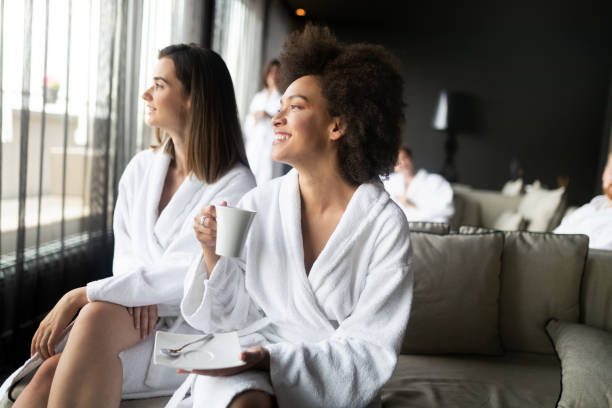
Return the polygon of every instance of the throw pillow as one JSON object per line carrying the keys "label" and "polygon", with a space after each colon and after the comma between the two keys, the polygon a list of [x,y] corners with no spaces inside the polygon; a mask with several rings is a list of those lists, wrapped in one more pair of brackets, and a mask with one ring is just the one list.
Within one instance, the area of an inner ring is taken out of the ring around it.
{"label": "throw pillow", "polygon": [[557,408],[592,407],[601,407],[612,406],[612,333],[580,324],[563,322],[551,320],[546,327],[561,362],[562,374],[562,389]]}
{"label": "throw pillow", "polygon": [[497,219],[492,227],[497,230],[510,231],[514,231],[523,229],[525,223],[523,218],[521,214],[517,212],[513,211],[504,211]]}
{"label": "throw pillow", "polygon": [[500,306],[501,339],[504,349],[518,352],[554,353],[545,331],[545,323],[552,318],[574,322],[578,322],[581,280],[588,250],[588,237],[581,235],[564,235],[549,233],[516,232],[505,232],[505,242],[502,264]]}
{"label": "throw pillow", "polygon": [[412,308],[401,353],[426,354],[463,353],[495,355],[502,353],[499,334],[498,305],[501,264],[504,237],[500,232],[472,235],[461,235],[457,234],[441,235],[419,232],[411,232],[411,241],[414,253],[413,260],[414,283]]}
{"label": "throw pillow", "polygon": [[550,223],[558,208],[562,203],[565,191],[564,187],[554,190],[548,190],[536,187],[532,187],[527,192],[518,207],[518,211],[529,223],[527,227],[527,231],[542,232],[547,231]]}
{"label": "throw pillow", "polygon": [[501,192],[503,195],[507,195],[512,196],[520,195],[523,189],[523,178],[519,178],[515,180],[510,180],[505,183],[503,187]]}

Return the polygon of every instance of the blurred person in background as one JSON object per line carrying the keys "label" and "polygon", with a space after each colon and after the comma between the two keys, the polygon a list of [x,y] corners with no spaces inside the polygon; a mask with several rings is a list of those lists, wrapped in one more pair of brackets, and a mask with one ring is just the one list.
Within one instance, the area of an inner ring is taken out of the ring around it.
{"label": "blurred person in background", "polygon": [[595,197],[588,203],[577,209],[568,215],[564,217],[561,223],[554,231],[555,233],[576,234],[584,234],[589,236],[589,248],[612,250],[612,154],[610,152],[607,163],[602,175],[602,186],[603,194]]}
{"label": "blurred person in background", "polygon": [[429,173],[423,169],[416,171],[414,165],[412,151],[403,145],[399,151],[394,171],[384,183],[385,187],[395,202],[401,207],[409,221],[448,222],[454,213],[453,192],[451,185],[442,176]]}
{"label": "blurred person in background", "polygon": [[279,60],[273,59],[267,63],[263,70],[262,76],[263,88],[253,97],[244,126],[246,152],[252,171],[255,176],[257,184],[260,185],[283,174],[283,164],[272,161],[271,156],[274,131],[270,120],[279,110],[281,96],[276,87],[276,77],[279,66]]}

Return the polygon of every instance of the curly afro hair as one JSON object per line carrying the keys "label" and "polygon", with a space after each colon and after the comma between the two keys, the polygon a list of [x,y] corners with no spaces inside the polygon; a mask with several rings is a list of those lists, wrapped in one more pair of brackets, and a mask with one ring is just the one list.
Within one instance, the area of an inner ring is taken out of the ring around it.
{"label": "curly afro hair", "polygon": [[388,174],[395,164],[402,137],[401,131],[404,120],[403,82],[395,58],[381,46],[366,44],[344,44],[338,41],[328,28],[307,24],[303,30],[292,33],[285,39],[279,59],[280,67],[277,78],[278,87],[281,93],[294,81],[302,76],[315,75],[321,83],[322,93],[327,102],[330,116],[342,118],[346,126],[346,133],[338,140],[338,161],[341,173],[345,180],[353,185],[358,185]]}

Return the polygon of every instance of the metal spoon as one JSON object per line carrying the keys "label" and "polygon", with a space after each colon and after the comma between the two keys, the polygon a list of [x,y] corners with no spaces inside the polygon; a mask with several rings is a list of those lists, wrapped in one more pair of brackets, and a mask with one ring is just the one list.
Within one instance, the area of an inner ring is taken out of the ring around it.
{"label": "metal spoon", "polygon": [[172,349],[168,348],[161,348],[160,351],[164,354],[170,357],[176,357],[180,356],[183,349],[188,346],[196,343],[204,341],[205,342],[211,340],[214,336],[213,332],[208,334],[191,342],[190,342],[183,345],[181,347]]}

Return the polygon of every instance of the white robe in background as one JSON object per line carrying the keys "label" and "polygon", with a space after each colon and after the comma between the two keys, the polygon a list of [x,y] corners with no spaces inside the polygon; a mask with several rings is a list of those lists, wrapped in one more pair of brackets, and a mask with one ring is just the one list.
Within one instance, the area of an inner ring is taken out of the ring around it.
{"label": "white robe in background", "polygon": [[260,185],[272,179],[282,175],[283,168],[281,163],[274,162],[270,157],[272,149],[272,144],[274,137],[274,130],[269,117],[255,119],[254,113],[260,111],[264,111],[272,117],[276,115],[280,107],[280,100],[281,96],[276,90],[271,93],[266,89],[263,89],[256,94],[252,100],[244,126],[245,146],[250,167],[256,179],[257,184]]}
{"label": "white robe in background", "polygon": [[[113,276],[88,283],[87,296],[90,301],[105,301],[127,306],[157,305],[160,318],[156,329],[189,333],[195,331],[181,318],[179,305],[183,294],[183,280],[193,258],[201,249],[193,230],[193,219],[203,206],[225,200],[230,204],[236,204],[245,193],[255,186],[254,179],[249,169],[242,165],[237,165],[214,184],[203,183],[194,176],[187,176],[158,217],[158,207],[170,160],[161,147],[155,152],[151,149],[138,153],[130,162],[121,177],[113,224],[114,240]],[[135,398],[171,394],[185,378],[173,370],[153,365],[151,357],[155,333],[120,354],[124,371],[123,398]],[[36,354],[19,370],[2,385],[0,398],[4,395],[11,382],[22,377],[41,363],[41,358]]]}
{"label": "white robe in background", "polygon": [[574,211],[563,219],[561,223],[554,231],[555,233],[568,234],[584,234],[589,236],[589,247],[596,249],[612,250],[612,206],[607,206],[608,197],[604,195],[594,197],[591,202],[586,204]]}
{"label": "white robe in background", "polygon": [[[429,173],[425,169],[420,169],[413,178],[408,188],[406,190],[404,175],[400,173],[392,173],[384,183],[385,187],[391,196],[403,210],[408,221],[448,222],[454,213],[453,192],[451,185],[440,175]],[[416,207],[406,206],[396,198],[401,196],[404,196],[416,205]]]}
{"label": "white robe in background", "polygon": [[288,174],[251,191],[241,200],[239,207],[256,211],[241,259],[220,257],[209,280],[205,264],[201,259],[193,265],[186,277],[185,292],[181,307],[184,318],[197,329],[208,332],[242,329],[265,317],[270,324],[240,339],[243,347],[264,345],[270,353],[270,372],[254,371],[231,377],[194,376],[193,407],[225,407],[235,395],[247,389],[257,389],[274,393],[280,407],[359,407],[380,405],[379,391],[392,374],[408,319],[412,298],[411,248],[407,223],[401,211],[389,197],[381,183],[362,184],[355,192],[334,232],[307,274],[304,265],[298,173],[292,169]]}

